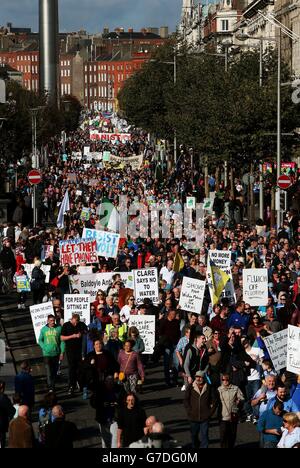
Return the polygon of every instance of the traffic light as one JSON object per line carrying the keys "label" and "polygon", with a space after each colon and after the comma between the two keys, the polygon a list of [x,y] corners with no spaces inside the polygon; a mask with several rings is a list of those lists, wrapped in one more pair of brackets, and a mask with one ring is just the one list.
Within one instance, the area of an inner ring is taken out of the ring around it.
{"label": "traffic light", "polygon": [[285,191],[280,191],[280,210],[285,212],[286,210],[287,212],[287,192]]}

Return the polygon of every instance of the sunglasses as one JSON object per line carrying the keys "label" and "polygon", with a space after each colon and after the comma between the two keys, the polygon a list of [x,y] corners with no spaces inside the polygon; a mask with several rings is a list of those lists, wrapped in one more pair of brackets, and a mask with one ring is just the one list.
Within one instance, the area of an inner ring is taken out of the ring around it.
{"label": "sunglasses", "polygon": [[229,379],[227,378],[222,378],[222,381],[229,381]]}

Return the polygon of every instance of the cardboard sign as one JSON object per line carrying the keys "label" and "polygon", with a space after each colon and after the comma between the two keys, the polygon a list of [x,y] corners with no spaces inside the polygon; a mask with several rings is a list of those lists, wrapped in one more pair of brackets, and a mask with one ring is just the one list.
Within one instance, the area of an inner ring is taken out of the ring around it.
{"label": "cardboard sign", "polygon": [[202,307],[205,289],[206,281],[203,281],[186,277],[183,277],[180,299],[179,304],[182,310],[199,314],[201,314]]}
{"label": "cardboard sign", "polygon": [[287,370],[295,374],[300,375],[300,328],[288,324],[288,329],[287,352]]}
{"label": "cardboard sign", "polygon": [[93,274],[93,267],[91,266],[79,266],[77,269],[78,275],[88,275]]}
{"label": "cardboard sign", "polygon": [[20,276],[16,277],[16,282],[17,292],[30,292],[31,290],[30,285],[30,281],[28,277],[29,276],[22,275],[24,276]]}
{"label": "cardboard sign", "polygon": [[236,298],[235,291],[232,278],[231,267],[231,251],[215,250],[209,250],[208,254],[207,267],[207,282],[212,300],[213,283],[212,282],[212,274],[210,264],[210,260],[212,260],[215,266],[223,271],[230,276],[230,280],[227,283],[222,293],[221,298],[227,298],[230,306],[236,303]]}
{"label": "cardboard sign", "polygon": [[247,303],[252,306],[266,306],[268,303],[268,270],[264,268],[256,269],[243,269],[243,300]]}
{"label": "cardboard sign", "polygon": [[92,239],[96,240],[97,246],[97,251],[98,255],[108,258],[116,258],[118,253],[118,249],[120,237],[120,234],[103,231],[100,231],[93,229],[84,228],[82,237],[87,240]]}
{"label": "cardboard sign", "polygon": [[64,297],[64,321],[67,322],[72,318],[72,314],[75,313],[80,315],[80,320],[84,322],[88,326],[90,322],[90,295],[74,294],[66,294]]}
{"label": "cardboard sign", "polygon": [[138,305],[143,303],[145,298],[149,298],[154,303],[159,303],[158,273],[157,268],[146,268],[148,269],[133,270],[134,278],[134,287],[136,303]]}
{"label": "cardboard sign", "polygon": [[98,263],[97,247],[97,243],[95,240],[75,239],[70,240],[59,241],[60,259],[61,264],[65,264],[67,263],[71,265],[78,265],[82,261],[89,263]]}
{"label": "cardboard sign", "polygon": [[6,362],[6,345],[4,340],[0,339],[0,362],[1,364],[5,364]]}
{"label": "cardboard sign", "polygon": [[186,205],[188,209],[192,209],[195,210],[196,206],[196,198],[194,197],[187,197],[186,201]]}
{"label": "cardboard sign", "polygon": [[153,354],[154,349],[155,345],[155,315],[131,315],[129,319],[128,328],[133,326],[137,328],[139,332],[140,336],[143,340],[145,345],[145,350],[142,354]]}
{"label": "cardboard sign", "polygon": [[52,314],[53,315],[54,315],[54,311],[52,302],[46,302],[48,303],[43,303],[36,305],[30,306],[30,310],[31,318],[33,325],[35,335],[36,339],[36,342],[38,342],[41,330],[47,323],[48,316]]}
{"label": "cardboard sign", "polygon": [[107,273],[101,273],[79,276],[69,276],[69,280],[71,291],[81,294],[88,294],[91,298],[91,300],[95,300],[96,295],[98,290],[102,290],[106,292],[109,287],[113,285],[113,276],[117,274],[121,275],[121,280],[125,287],[128,288],[133,289],[133,272],[109,272]]}
{"label": "cardboard sign", "polygon": [[91,212],[90,208],[82,208],[81,215],[80,214],[80,219],[83,221],[89,221]]}
{"label": "cardboard sign", "polygon": [[287,350],[288,330],[286,329],[276,333],[275,333],[265,338],[264,339],[265,344],[269,353],[271,359],[273,363],[274,369],[278,372],[287,367]]}

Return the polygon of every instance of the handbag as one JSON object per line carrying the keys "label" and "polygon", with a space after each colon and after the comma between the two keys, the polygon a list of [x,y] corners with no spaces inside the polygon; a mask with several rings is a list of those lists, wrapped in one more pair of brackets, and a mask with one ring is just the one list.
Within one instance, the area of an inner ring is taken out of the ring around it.
{"label": "handbag", "polygon": [[126,378],[126,370],[128,365],[131,358],[132,353],[131,352],[128,358],[127,362],[125,366],[124,371],[119,372],[119,373],[118,377],[120,381],[124,381]]}

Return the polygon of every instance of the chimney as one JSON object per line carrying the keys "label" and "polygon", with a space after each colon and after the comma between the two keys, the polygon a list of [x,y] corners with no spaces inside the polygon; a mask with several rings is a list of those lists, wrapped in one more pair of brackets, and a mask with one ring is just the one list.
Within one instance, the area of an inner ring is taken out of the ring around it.
{"label": "chimney", "polygon": [[147,32],[148,31],[144,28],[143,27],[140,31],[141,33],[146,34]]}
{"label": "chimney", "polygon": [[119,27],[115,28],[114,32],[119,33],[121,32],[119,31],[121,31]]}
{"label": "chimney", "polygon": [[129,28],[128,31],[128,33],[133,33],[134,32],[133,28]]}

